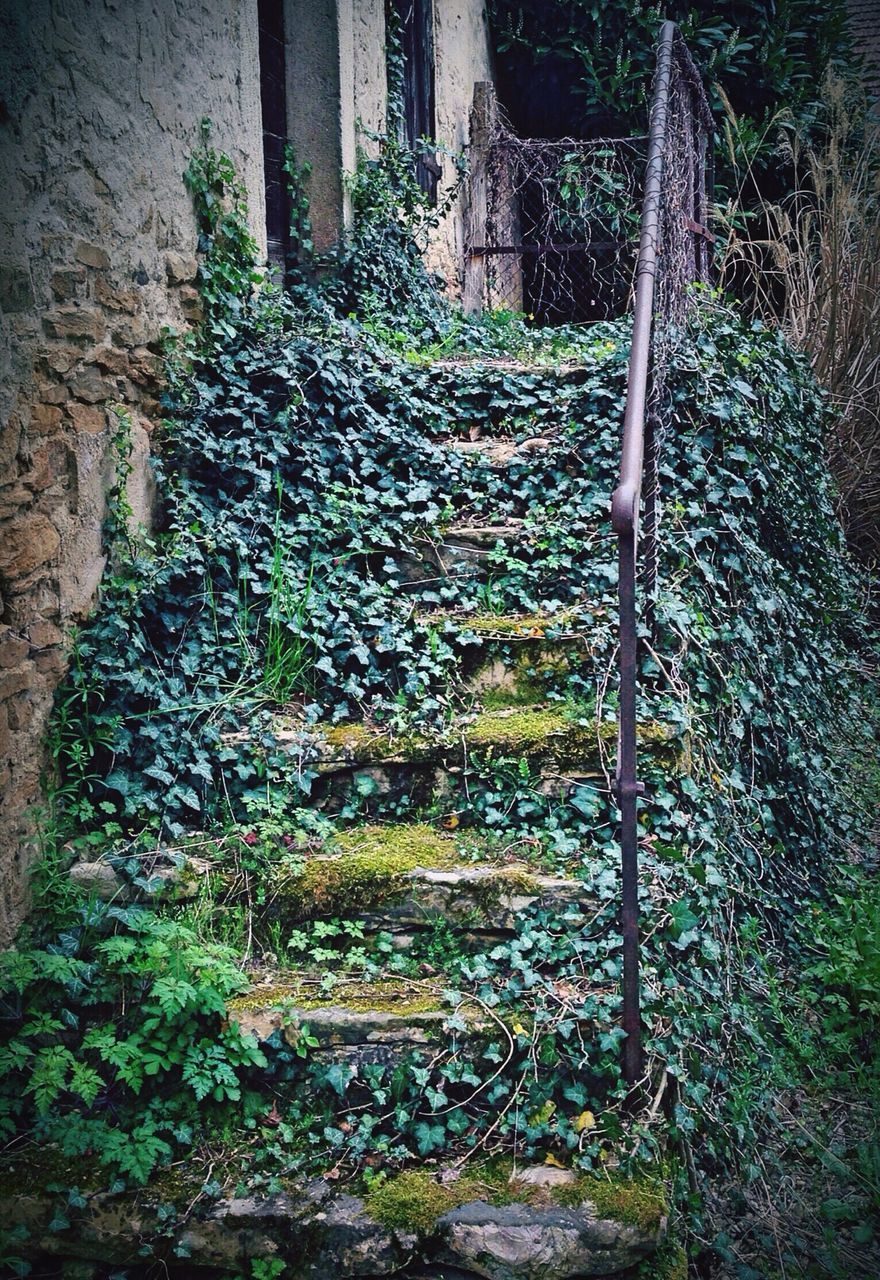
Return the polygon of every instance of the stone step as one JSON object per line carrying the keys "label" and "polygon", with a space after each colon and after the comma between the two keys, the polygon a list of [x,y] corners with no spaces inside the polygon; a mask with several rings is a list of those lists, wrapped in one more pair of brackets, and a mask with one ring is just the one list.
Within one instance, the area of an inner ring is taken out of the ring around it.
{"label": "stone step", "polygon": [[485,524],[455,524],[448,527],[435,542],[427,539],[417,540],[414,552],[401,552],[393,555],[401,584],[415,586],[444,579],[483,579],[490,570],[492,554],[500,549],[510,550],[523,535],[527,525],[524,520],[512,518],[501,523]]}
{"label": "stone step", "polygon": [[[360,920],[369,934],[381,931],[410,934],[429,929],[439,920],[473,938],[502,935],[513,931],[521,914],[533,907],[552,908],[569,928],[581,928],[597,907],[588,882],[571,877],[544,874],[522,859],[493,860],[485,841],[474,835],[462,840],[421,823],[357,827],[332,839],[323,851],[294,866],[278,864],[263,877],[252,876],[251,896],[263,900],[263,907],[254,908],[258,918],[272,918],[288,924],[324,917],[343,916]],[[481,854],[491,860],[472,862],[470,853]]]}
{"label": "stone step", "polygon": [[546,698],[547,692],[564,686],[567,677],[588,663],[597,644],[597,634],[611,626],[614,619],[606,606],[597,604],[588,608],[570,609],[554,615],[530,614],[508,615],[503,614],[431,613],[424,615],[420,621],[436,629],[462,651],[461,670],[465,689],[486,708],[533,704]]}
{"label": "stone step", "polygon": [[[277,1032],[292,1048],[301,1045],[305,1034],[318,1043],[309,1046],[309,1056],[348,1062],[355,1071],[362,1065],[374,1063],[385,1065],[395,1062],[402,1053],[428,1049],[432,1045],[463,1044],[499,1023],[475,1005],[464,1003],[455,1008],[445,999],[443,985],[435,980],[412,980],[389,976],[373,983],[349,976],[338,977],[332,987],[327,987],[321,975],[306,970],[257,973],[247,994],[227,1002],[229,1017],[247,1034],[264,1043]],[[455,1030],[448,1025],[455,1018]]]}
{"label": "stone step", "polygon": [[[536,792],[551,796],[566,796],[573,787],[587,782],[606,791],[610,785],[617,732],[616,722],[595,720],[590,714],[577,719],[561,703],[545,705],[490,709],[456,719],[443,732],[398,734],[362,722],[337,726],[306,725],[282,713],[275,718],[271,734],[277,746],[295,748],[305,732],[312,740],[316,755],[312,766],[318,775],[316,801],[322,804],[348,796],[354,786],[380,797],[405,793],[413,804],[452,803],[463,789],[467,797],[482,786],[478,765],[503,759],[528,762]],[[667,726],[649,721],[639,727],[639,741],[655,760],[672,763],[676,756]],[[227,745],[244,738],[242,734],[227,735]]]}
{"label": "stone step", "polygon": [[[398,1172],[366,1195],[354,1195],[327,1179],[290,1183],[274,1194],[235,1195],[230,1185],[217,1200],[201,1193],[201,1178],[176,1169],[159,1172],[147,1187],[132,1191],[105,1192],[106,1170],[91,1179],[88,1161],[82,1161],[64,1178],[57,1172],[68,1162],[55,1147],[12,1151],[0,1162],[0,1219],[24,1228],[14,1250],[21,1257],[109,1267],[140,1266],[147,1254],[152,1265],[182,1276],[180,1258],[186,1258],[186,1274],[247,1273],[257,1260],[283,1264],[290,1280],[333,1276],[338,1280],[395,1274],[411,1262],[457,1268],[489,1280],[571,1280],[575,1277],[619,1275],[652,1256],[665,1239],[668,1222],[667,1193],[663,1183],[590,1176],[542,1165],[512,1166],[512,1162]],[[58,1184],[78,1186],[77,1200],[61,1192]]]}
{"label": "stone step", "polygon": [[475,439],[451,438],[441,442],[462,457],[486,465],[492,470],[505,471],[516,465],[527,466],[559,446],[559,440],[549,436],[535,436],[521,439],[487,436],[481,436]]}

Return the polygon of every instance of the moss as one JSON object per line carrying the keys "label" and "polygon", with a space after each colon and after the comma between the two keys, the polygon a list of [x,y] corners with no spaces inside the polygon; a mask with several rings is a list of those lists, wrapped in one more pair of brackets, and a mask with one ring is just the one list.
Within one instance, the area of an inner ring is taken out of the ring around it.
{"label": "moss", "polygon": [[688,1280],[689,1271],[686,1251],[678,1241],[666,1240],[652,1257],[644,1261],[635,1273],[637,1280]]}
{"label": "moss", "polygon": [[96,1158],[66,1156],[57,1146],[40,1146],[30,1144],[5,1155],[0,1166],[0,1197],[4,1198],[43,1193],[47,1187],[78,1188],[82,1191],[97,1191],[106,1186],[109,1180],[107,1170],[101,1167]]}
{"label": "moss", "polygon": [[543,639],[550,632],[554,637],[575,635],[574,627],[579,621],[578,614],[568,613],[553,615],[532,615],[502,616],[490,614],[478,615],[461,619],[461,631],[471,632],[484,638],[497,637],[518,640],[528,640]]}
{"label": "moss", "polygon": [[371,983],[352,980],[343,980],[327,993],[305,993],[299,1001],[300,1007],[305,1011],[340,1006],[358,1013],[381,1012],[406,1016],[439,1011],[443,1006],[441,994],[435,989],[422,990],[390,981]]}
{"label": "moss", "polygon": [[431,1173],[423,1171],[406,1171],[370,1191],[365,1201],[368,1214],[376,1221],[389,1228],[413,1232],[423,1236],[431,1234],[439,1217],[466,1203],[484,1201],[496,1205],[513,1203],[515,1196],[509,1184],[510,1160],[501,1159],[476,1167],[467,1175],[443,1184]]}
{"label": "moss", "polygon": [[647,1233],[655,1233],[659,1228],[663,1217],[668,1211],[668,1202],[663,1184],[656,1179],[647,1176],[628,1178],[607,1175],[599,1177],[583,1176],[571,1185],[553,1188],[553,1197],[558,1204],[581,1204],[588,1200],[593,1204],[599,1217],[636,1227]]}
{"label": "moss", "polygon": [[340,725],[318,725],[317,731],[332,752],[341,752],[344,757],[358,763],[380,763],[384,761],[416,761],[430,756],[434,746],[429,739],[415,732],[395,735],[377,732],[372,726],[362,723]]}
{"label": "moss", "polygon": [[[588,1202],[594,1205],[599,1217],[634,1226],[649,1234],[656,1232],[668,1207],[662,1184],[648,1177],[633,1179],[581,1176],[569,1185],[544,1187],[510,1181],[514,1164],[506,1157],[476,1167],[468,1175],[450,1183],[441,1183],[430,1173],[423,1171],[404,1172],[370,1192],[366,1199],[367,1212],[377,1221],[390,1228],[413,1231],[422,1235],[430,1234],[438,1218],[455,1208],[473,1201],[483,1201],[497,1206],[520,1202],[538,1208],[554,1204],[565,1207],[578,1207]],[[678,1280],[678,1272],[669,1271],[669,1280]],[[657,1272],[657,1280],[666,1280],[666,1272]]]}
{"label": "moss", "polygon": [[[582,715],[583,723],[574,717],[570,708],[555,705],[522,709],[514,707],[507,712],[494,710],[481,713],[463,732],[469,749],[532,757],[535,761],[552,763],[562,767],[578,765],[595,758],[598,743],[614,743],[617,735],[617,723],[610,721],[597,721],[591,713]],[[669,741],[669,729],[656,722],[639,725],[638,738],[643,745],[658,745]]]}
{"label": "moss", "polygon": [[305,1012],[342,1007],[355,1013],[384,1012],[406,1016],[442,1010],[443,1004],[440,990],[432,987],[388,981],[371,983],[352,979],[341,979],[330,990],[320,991],[302,975],[293,975],[286,981],[282,979],[256,987],[251,991],[226,1002],[229,1013],[293,1009]]}
{"label": "moss", "polygon": [[[391,764],[417,765],[450,755],[452,749],[463,740],[467,747],[477,750],[492,749],[500,753],[534,756],[537,761],[546,761],[562,766],[578,764],[595,757],[597,742],[613,742],[617,733],[616,722],[596,721],[593,712],[584,708],[581,724],[569,708],[559,704],[518,706],[516,692],[497,700],[505,705],[482,712],[472,723],[462,726],[451,724],[447,736],[428,737],[417,733],[395,735],[379,734],[365,724],[317,727],[325,742],[325,767],[337,768],[341,762],[351,766]],[[639,740],[644,745],[665,743],[670,737],[667,727],[654,722],[639,726]]]}
{"label": "moss", "polygon": [[330,846],[331,856],[313,858],[297,873],[278,876],[272,888],[274,899],[292,918],[367,910],[393,900],[406,891],[406,874],[420,867],[441,869],[455,865],[459,859],[454,841],[440,835],[427,825],[414,824],[405,826],[367,827],[337,836]]}
{"label": "moss", "polygon": [[468,885],[468,892],[479,912],[484,916],[491,916],[502,901],[513,896],[538,896],[541,890],[537,879],[524,868],[513,866],[508,868],[503,868],[492,874],[482,877]]}
{"label": "moss", "polygon": [[438,1218],[452,1209],[466,1202],[461,1196],[461,1188],[459,1184],[442,1185],[429,1173],[412,1171],[402,1173],[370,1191],[366,1199],[366,1208],[369,1215],[386,1228],[416,1233],[423,1236],[431,1233]]}

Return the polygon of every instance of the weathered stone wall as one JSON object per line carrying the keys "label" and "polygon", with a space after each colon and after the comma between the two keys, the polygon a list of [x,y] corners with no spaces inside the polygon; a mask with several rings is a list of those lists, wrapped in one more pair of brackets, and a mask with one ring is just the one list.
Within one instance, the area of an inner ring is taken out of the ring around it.
{"label": "weathered stone wall", "polygon": [[[181,330],[197,315],[195,225],[182,177],[205,115],[213,121],[213,143],[231,155],[248,188],[253,230],[265,243],[257,0],[8,0],[0,15],[0,436],[0,943],[8,942],[26,907],[26,867],[40,796],[44,736],[55,688],[64,670],[70,632],[94,604],[104,564],[100,534],[113,470],[114,405],[124,405],[133,419],[134,465],[128,493],[139,522],[151,519],[150,440],[157,418],[160,338],[166,325]],[[312,196],[316,246],[324,249],[339,235],[348,214],[342,172],[354,170],[358,120],[375,132],[384,128],[386,97],[384,0],[286,0],[289,132],[300,158],[313,164]],[[453,150],[466,148],[474,81],[491,77],[488,35],[482,0],[435,0],[437,136]],[[435,236],[430,259],[456,293],[460,281],[463,201]]]}
{"label": "weathered stone wall", "polygon": [[44,761],[41,747],[55,686],[64,668],[67,635],[92,605],[103,567],[101,528],[113,467],[110,444],[115,420],[108,406],[124,404],[133,416],[135,453],[130,496],[140,521],[150,519],[149,440],[157,418],[158,343],[163,326],[183,327],[197,308],[194,221],[182,178],[204,115],[213,119],[216,144],[233,156],[249,187],[254,228],[263,227],[256,0],[7,0],[0,33],[0,358],[0,799],[0,941],[8,941],[26,906],[26,865]]}

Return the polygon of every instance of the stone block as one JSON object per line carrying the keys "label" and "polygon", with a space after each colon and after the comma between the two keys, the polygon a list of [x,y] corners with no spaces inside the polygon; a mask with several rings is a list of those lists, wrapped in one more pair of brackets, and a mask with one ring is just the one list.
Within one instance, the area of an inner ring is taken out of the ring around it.
{"label": "stone block", "polygon": [[36,449],[32,456],[30,469],[23,477],[23,483],[35,493],[43,493],[54,486],[59,481],[65,481],[69,478],[72,458],[70,451],[61,440],[53,440]]}
{"label": "stone block", "polygon": [[[12,485],[0,490],[0,521],[5,521],[11,519],[24,507],[28,506],[32,500],[32,492],[18,481]],[[8,533],[4,528],[2,537],[4,541]],[[0,542],[0,555],[2,555],[2,542]]]}
{"label": "stone block", "polygon": [[18,453],[22,430],[21,416],[17,411],[9,414],[5,423],[0,424],[0,476],[9,475],[13,463]]}
{"label": "stone block", "polygon": [[42,402],[46,405],[59,405],[65,403],[69,396],[68,388],[62,383],[52,383],[48,384],[42,384],[38,391]]}
{"label": "stone block", "polygon": [[198,261],[194,255],[188,255],[173,251],[166,253],[165,262],[166,274],[169,284],[176,285],[192,282],[196,277],[198,270]]}
{"label": "stone block", "polygon": [[43,362],[49,370],[56,373],[65,374],[82,358],[82,354],[79,350],[67,348],[55,348],[47,351],[43,357]]}
{"label": "stone block", "polygon": [[105,270],[110,266],[110,256],[101,246],[82,240],[77,243],[74,251],[74,255],[77,261],[82,263],[86,266],[94,269]]}
{"label": "stone block", "polygon": [[44,320],[44,325],[49,336],[61,339],[87,339],[97,343],[102,340],[106,332],[106,323],[99,314],[76,306],[65,306],[47,314]]}
{"label": "stone block", "polygon": [[24,577],[40,566],[50,561],[58,551],[60,540],[57,530],[47,517],[38,513],[31,513],[11,522],[5,531],[0,551],[0,575],[11,581]]}
{"label": "stone block", "polygon": [[86,280],[86,273],[84,267],[77,267],[58,270],[53,273],[51,280],[51,288],[56,299],[61,302],[69,301],[77,295],[84,285]]}
{"label": "stone block", "polygon": [[140,306],[140,298],[136,291],[128,289],[121,289],[111,285],[104,277],[100,277],[95,281],[94,294],[97,301],[110,310],[134,314]]}
{"label": "stone block", "polygon": [[115,900],[122,901],[128,896],[127,889],[113,868],[105,861],[75,863],[70,869],[69,876],[71,882],[89,896],[105,901]]}
{"label": "stone block", "polygon": [[110,346],[104,346],[95,351],[93,357],[95,364],[106,371],[119,376],[129,375],[132,358],[132,353]]}
{"label": "stone block", "polygon": [[64,635],[61,629],[53,623],[41,620],[33,623],[28,629],[28,638],[31,646],[37,648],[43,648],[62,643]]}
{"label": "stone block", "polygon": [[190,285],[183,285],[179,290],[178,295],[183,313],[190,321],[198,321],[202,315],[202,306],[200,294],[196,288]]}
{"label": "stone block", "polygon": [[102,377],[95,365],[88,365],[79,371],[70,384],[71,392],[78,400],[93,404],[112,398],[116,392],[112,383]]}
{"label": "stone block", "polygon": [[44,435],[58,427],[62,419],[62,414],[57,405],[41,403],[32,406],[30,413],[30,434],[35,435]]}
{"label": "stone block", "polygon": [[0,633],[0,668],[9,668],[17,666],[29,653],[29,645],[27,641],[7,628],[1,628]]}
{"label": "stone block", "polygon": [[21,732],[29,730],[33,722],[35,710],[33,699],[27,691],[10,697],[6,705],[9,729],[15,732]]}
{"label": "stone block", "polygon": [[34,678],[34,673],[32,667],[24,665],[7,671],[0,671],[0,701],[10,698],[29,688]]}
{"label": "stone block", "polygon": [[91,434],[98,434],[107,427],[107,409],[91,404],[83,404],[72,400],[67,407],[67,413],[76,431]]}
{"label": "stone block", "polygon": [[42,676],[60,677],[66,669],[66,656],[62,649],[53,648],[36,653],[32,660],[35,668]]}

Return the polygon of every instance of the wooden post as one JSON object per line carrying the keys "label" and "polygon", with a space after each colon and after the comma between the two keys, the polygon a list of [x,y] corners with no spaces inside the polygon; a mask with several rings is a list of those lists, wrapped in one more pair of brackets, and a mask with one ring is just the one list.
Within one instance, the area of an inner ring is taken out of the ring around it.
{"label": "wooden post", "polygon": [[485,277],[485,260],[482,254],[474,255],[472,249],[485,247],[488,191],[488,160],[495,113],[494,87],[488,82],[477,82],[474,86],[474,94],[470,126],[470,167],[468,187],[469,195],[465,217],[464,262],[462,304],[465,315],[478,315],[482,311]]}

